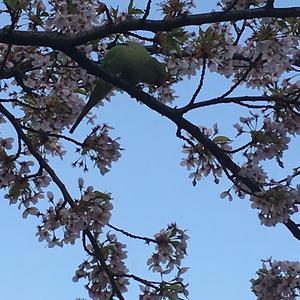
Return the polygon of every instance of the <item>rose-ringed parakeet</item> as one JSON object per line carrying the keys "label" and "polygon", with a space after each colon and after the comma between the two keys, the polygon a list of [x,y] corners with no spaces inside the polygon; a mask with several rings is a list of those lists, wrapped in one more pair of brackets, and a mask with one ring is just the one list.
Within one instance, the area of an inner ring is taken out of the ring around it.
{"label": "rose-ringed parakeet", "polygon": [[[159,85],[163,84],[167,77],[166,69],[164,64],[159,62],[157,59],[153,58],[143,46],[134,42],[130,42],[127,44],[121,44],[115,46],[108,51],[104,57],[101,65],[105,71],[112,76],[120,78],[132,85],[135,85],[139,83],[145,83]],[[75,123],[70,130],[72,134],[76,128],[87,113],[102,99],[109,94],[109,92],[113,89],[113,85],[101,79],[98,79],[95,87],[91,94],[86,106],[82,110]]]}

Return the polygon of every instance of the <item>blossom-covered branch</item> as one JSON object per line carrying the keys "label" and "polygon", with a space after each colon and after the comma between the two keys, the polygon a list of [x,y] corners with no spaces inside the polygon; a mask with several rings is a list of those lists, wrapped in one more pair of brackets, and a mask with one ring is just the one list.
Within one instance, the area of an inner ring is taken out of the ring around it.
{"label": "blossom-covered branch", "polygon": [[232,22],[242,20],[264,18],[277,18],[300,17],[300,7],[291,7],[289,8],[270,8],[272,9],[263,8],[222,12],[214,12],[202,14],[186,15],[170,19],[162,20],[152,20],[134,19],[122,21],[115,24],[109,24],[105,25],[75,34],[59,34],[55,32],[35,32],[17,31],[9,32],[4,29],[0,29],[0,43],[11,43],[15,45],[20,45],[41,46],[50,47],[54,49],[62,50],[67,46],[73,47],[85,44],[90,41],[107,37],[113,34],[125,34],[130,31],[141,30],[153,32],[170,31],[179,27],[199,25],[210,24],[217,22]]}
{"label": "blossom-covered branch", "polygon": [[[0,103],[0,112],[4,114],[8,119],[14,127],[18,134],[18,135],[27,146],[31,154],[35,157],[39,164],[41,168],[42,168],[50,175],[52,179],[59,188],[65,200],[69,203],[72,208],[77,207],[73,199],[67,190],[63,182],[59,178],[55,172],[41,155],[34,147],[23,132],[21,127],[19,123],[9,111]],[[89,229],[85,229],[85,233],[88,237],[93,246],[97,259],[99,260],[106,273],[109,278],[114,291],[120,300],[124,299],[117,285],[113,275],[106,264],[105,258],[104,258],[101,250],[99,246],[97,241]]]}

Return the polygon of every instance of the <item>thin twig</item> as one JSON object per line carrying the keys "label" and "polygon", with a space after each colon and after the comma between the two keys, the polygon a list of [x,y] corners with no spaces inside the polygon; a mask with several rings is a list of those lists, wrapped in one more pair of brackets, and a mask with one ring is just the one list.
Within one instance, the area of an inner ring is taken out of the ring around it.
{"label": "thin twig", "polygon": [[144,237],[132,234],[122,229],[120,229],[110,224],[107,224],[107,226],[131,238],[135,239],[139,239],[145,241],[148,245],[151,241],[152,243],[156,243],[158,242],[154,239],[146,237]]}
{"label": "thin twig", "polygon": [[250,142],[236,149],[232,150],[227,150],[225,151],[226,153],[233,154],[245,149],[252,145],[252,142]]}
{"label": "thin twig", "polygon": [[[179,113],[183,114],[193,109],[204,107],[207,107],[212,105],[221,104],[233,103],[244,106],[249,105],[242,102],[260,102],[264,101],[269,102],[281,101],[283,103],[287,103],[285,102],[289,100],[284,97],[280,98],[272,96],[239,96],[237,97],[230,97],[222,98],[218,97],[207,100],[206,100],[199,102],[193,104],[188,107],[187,105],[176,109]],[[273,108],[273,106],[270,106],[266,105],[262,107],[257,107],[260,108]]]}
{"label": "thin twig", "polygon": [[57,134],[49,132],[47,132],[36,130],[30,127],[28,127],[24,125],[20,125],[21,127],[22,128],[31,132],[37,133],[38,134],[42,136],[53,137],[66,140],[75,144],[78,146],[82,147],[83,145],[83,143],[81,143],[74,139],[66,136],[65,135]]}
{"label": "thin twig", "polygon": [[132,32],[128,32],[127,35],[137,38],[140,40],[142,40],[150,42],[154,42],[154,40],[155,39],[151,38],[144,37],[138,34]]}
{"label": "thin twig", "polygon": [[200,81],[198,86],[192,97],[187,106],[188,106],[188,107],[193,105],[197,97],[203,86],[204,82],[206,67],[206,58],[203,58],[202,66],[202,70],[200,78]]}
{"label": "thin twig", "polygon": [[141,283],[142,283],[147,286],[151,287],[156,290],[158,291],[159,289],[160,288],[155,285],[155,284],[159,285],[160,283],[161,282],[149,281],[144,279],[137,276],[133,274],[116,274],[117,277],[124,277],[131,278]]}
{"label": "thin twig", "polygon": [[245,19],[244,21],[241,29],[238,28],[236,24],[234,24],[234,28],[236,29],[237,36],[235,41],[234,41],[233,45],[236,45],[234,46],[238,45],[238,43],[246,27],[247,22],[248,23]]}

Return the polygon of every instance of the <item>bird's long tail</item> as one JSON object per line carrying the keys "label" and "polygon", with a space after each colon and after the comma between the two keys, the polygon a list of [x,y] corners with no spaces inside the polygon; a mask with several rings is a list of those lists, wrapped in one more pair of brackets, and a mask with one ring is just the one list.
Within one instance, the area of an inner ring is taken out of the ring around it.
{"label": "bird's long tail", "polygon": [[98,102],[109,94],[113,87],[112,85],[100,79],[99,79],[93,91],[92,92],[90,97],[87,103],[81,112],[73,126],[71,128],[69,132],[73,133],[82,120],[87,114]]}

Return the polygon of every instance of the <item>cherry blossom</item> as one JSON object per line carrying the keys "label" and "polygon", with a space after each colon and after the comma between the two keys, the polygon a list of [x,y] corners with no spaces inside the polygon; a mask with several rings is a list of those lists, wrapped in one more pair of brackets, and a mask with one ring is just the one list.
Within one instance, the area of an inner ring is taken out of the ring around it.
{"label": "cherry blossom", "polygon": [[[97,300],[107,299],[111,299],[113,292],[113,288],[111,285],[110,280],[107,274],[103,268],[95,258],[91,257],[89,260],[85,261],[81,264],[78,267],[73,278],[75,282],[82,278],[87,278],[89,283],[85,286],[87,289],[91,298]],[[106,234],[107,241],[100,245],[102,250],[105,254],[105,259],[109,270],[115,277],[116,283],[121,292],[126,292],[129,283],[128,279],[121,276],[128,272],[123,260],[127,257],[126,251],[124,249],[125,245],[117,241],[116,236],[112,234]],[[92,248],[91,245],[87,245],[88,248]]]}
{"label": "cherry blossom", "polygon": [[269,259],[264,261],[263,262],[262,268],[257,271],[258,278],[255,279],[251,279],[252,289],[258,300],[265,300],[272,299],[276,300],[287,299],[291,300],[292,299],[296,300],[298,298],[300,285],[300,266],[299,262],[287,261],[278,261]]}
{"label": "cherry blossom", "polygon": [[231,8],[236,9],[244,9],[248,8],[252,5],[257,6],[261,6],[266,4],[267,0],[229,0],[221,0],[221,2],[225,9]]}
{"label": "cherry blossom", "polygon": [[[156,252],[152,254],[151,258],[148,259],[147,263],[150,267],[149,268],[154,272],[158,272],[162,274],[167,274],[171,272],[175,267],[179,267],[181,265],[181,261],[186,254],[186,250],[187,246],[186,242],[189,237],[186,235],[185,231],[181,230],[177,228],[176,224],[170,224],[166,230],[162,230],[154,236],[157,243],[156,248]],[[165,264],[165,267],[161,266]]]}
{"label": "cherry blossom", "polygon": [[[189,145],[184,144],[182,152],[188,156],[180,162],[180,165],[187,168],[188,170],[195,169],[195,171],[191,173],[189,177],[193,179],[193,185],[196,185],[197,181],[198,181],[212,173],[215,179],[216,183],[222,175],[222,169],[221,167],[214,158],[200,143],[196,144],[193,144],[194,138],[189,136],[187,139],[189,139]],[[231,140],[224,136],[217,136],[218,130],[216,124],[213,129],[202,127],[200,128],[204,135],[216,141],[219,146],[223,149],[227,151],[232,150],[230,145]]]}
{"label": "cherry blossom", "polygon": [[251,207],[255,208],[260,210],[259,215],[262,224],[269,226],[274,226],[278,223],[283,223],[287,222],[290,216],[298,211],[297,202],[299,203],[300,197],[300,186],[298,185],[296,189],[291,189],[287,187],[277,186],[259,194],[258,196],[251,196],[250,201],[252,202]]}

